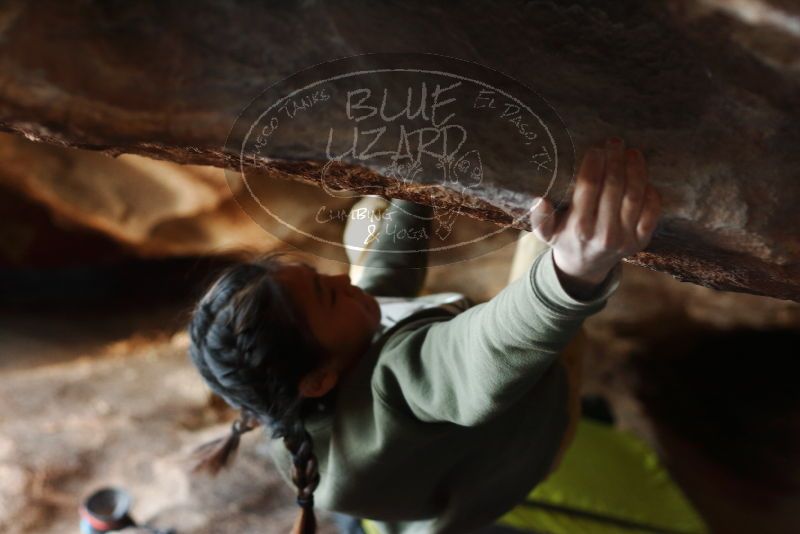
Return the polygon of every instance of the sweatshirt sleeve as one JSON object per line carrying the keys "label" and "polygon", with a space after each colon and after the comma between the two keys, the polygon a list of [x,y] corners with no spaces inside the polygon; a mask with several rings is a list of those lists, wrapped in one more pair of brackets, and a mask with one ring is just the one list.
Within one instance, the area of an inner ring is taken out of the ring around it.
{"label": "sweatshirt sleeve", "polygon": [[449,320],[430,323],[412,330],[400,332],[388,340],[381,353],[372,377],[373,390],[383,403],[397,409],[410,411],[413,416],[424,422],[449,422],[467,426],[480,424],[513,404],[537,383],[576,333],[585,318],[603,308],[607,299],[618,288],[622,265],[616,266],[590,300],[577,300],[566,293],[558,278],[551,248],[535,260],[528,273],[510,284],[489,301],[475,306]]}
{"label": "sweatshirt sleeve", "polygon": [[431,228],[431,217],[432,209],[428,206],[409,201],[394,199],[381,220],[376,232],[376,237],[365,258],[364,273],[357,285],[372,295],[396,297],[414,297],[422,289],[427,272],[428,250]]}

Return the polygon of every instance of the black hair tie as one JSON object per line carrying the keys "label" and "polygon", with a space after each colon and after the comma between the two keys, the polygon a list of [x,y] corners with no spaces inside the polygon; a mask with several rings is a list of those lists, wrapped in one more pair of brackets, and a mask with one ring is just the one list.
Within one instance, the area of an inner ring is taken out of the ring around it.
{"label": "black hair tie", "polygon": [[245,428],[245,423],[244,418],[240,416],[241,417],[234,421],[231,429],[233,433],[237,435],[241,435],[248,431],[246,427]]}
{"label": "black hair tie", "polygon": [[231,429],[232,432],[237,435],[241,435],[254,429],[253,422],[250,415],[243,410],[242,411],[239,416],[233,423]]}
{"label": "black hair tie", "polygon": [[307,497],[303,497],[297,496],[296,501],[297,505],[304,509],[309,508],[313,508],[314,503],[314,499],[313,494]]}

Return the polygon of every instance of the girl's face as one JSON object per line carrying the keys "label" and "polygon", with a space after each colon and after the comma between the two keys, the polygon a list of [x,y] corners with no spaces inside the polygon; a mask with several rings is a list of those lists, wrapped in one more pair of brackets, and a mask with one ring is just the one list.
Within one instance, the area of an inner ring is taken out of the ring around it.
{"label": "girl's face", "polygon": [[368,349],[372,337],[379,326],[381,315],[380,308],[375,298],[351,283],[348,275],[326,275],[318,273],[313,267],[303,263],[285,263],[276,275],[276,279],[281,283],[308,323],[311,333],[327,354],[323,359],[323,367],[336,373],[337,377],[355,365]]}

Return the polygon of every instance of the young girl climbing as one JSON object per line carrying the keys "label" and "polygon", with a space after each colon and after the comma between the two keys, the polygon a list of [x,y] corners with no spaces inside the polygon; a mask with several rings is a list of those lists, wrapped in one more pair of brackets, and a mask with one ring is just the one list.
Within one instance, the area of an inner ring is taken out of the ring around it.
{"label": "young girl climbing", "polygon": [[[199,302],[190,324],[191,358],[212,390],[241,412],[227,439],[206,445],[202,465],[215,473],[235,450],[241,434],[263,424],[273,438],[271,451],[283,476],[295,485],[300,512],[293,532],[315,532],[314,506],[367,519],[383,532],[465,533],[491,523],[518,502],[553,469],[568,443],[578,417],[575,372],[559,356],[588,316],[600,310],[619,283],[621,259],[646,248],[660,215],[660,196],[649,183],[642,151],[626,148],[621,138],[610,138],[603,147],[589,149],[581,163],[569,209],[557,213],[546,199],[536,199],[529,215],[535,235],[551,247],[534,260],[526,272],[487,302],[473,305],[459,294],[447,293],[414,298],[424,283],[427,256],[418,239],[387,239],[365,254],[363,274],[355,286],[347,275],[327,276],[285,254],[235,266],[223,274]],[[382,223],[410,229],[404,235],[429,235],[430,209],[412,202],[394,201]]]}

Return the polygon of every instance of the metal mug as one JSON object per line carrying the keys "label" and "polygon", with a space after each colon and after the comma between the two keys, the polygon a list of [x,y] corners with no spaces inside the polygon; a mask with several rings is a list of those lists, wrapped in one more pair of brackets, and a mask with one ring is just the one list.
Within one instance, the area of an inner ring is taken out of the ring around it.
{"label": "metal mug", "polygon": [[135,523],[128,514],[131,503],[131,498],[127,492],[119,488],[107,487],[96,491],[84,500],[79,510],[81,519],[80,526],[81,534],[101,534],[106,532],[120,530],[127,527],[135,526]]}

